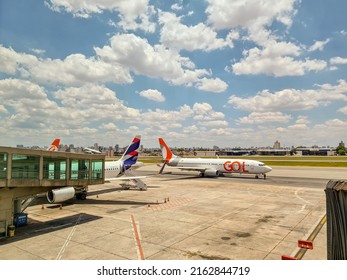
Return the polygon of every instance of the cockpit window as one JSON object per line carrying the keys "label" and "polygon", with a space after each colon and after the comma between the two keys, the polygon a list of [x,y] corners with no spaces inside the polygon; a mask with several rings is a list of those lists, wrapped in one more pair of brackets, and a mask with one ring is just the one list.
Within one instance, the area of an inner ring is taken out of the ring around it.
{"label": "cockpit window", "polygon": [[265,164],[263,163],[259,164],[257,165],[259,166],[265,166]]}

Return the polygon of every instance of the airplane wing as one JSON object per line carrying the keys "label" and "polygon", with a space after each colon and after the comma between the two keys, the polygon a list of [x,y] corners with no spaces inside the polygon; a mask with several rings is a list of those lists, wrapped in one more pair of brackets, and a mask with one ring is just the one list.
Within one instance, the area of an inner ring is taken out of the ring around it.
{"label": "airplane wing", "polygon": [[[123,186],[124,189],[128,189],[133,188],[143,191],[143,190],[147,190],[147,185],[140,179],[148,177],[146,176],[131,176],[127,177],[121,176],[120,177],[112,178],[106,178],[105,181],[110,181],[108,182],[115,181],[126,181],[128,182],[126,183],[122,183],[119,185]],[[135,185],[132,185],[128,183],[129,182],[135,183]]]}
{"label": "airplane wing", "polygon": [[120,176],[121,177],[109,178],[105,178],[105,181],[127,181],[137,179],[142,179],[148,177],[146,176],[132,176],[128,177]]}

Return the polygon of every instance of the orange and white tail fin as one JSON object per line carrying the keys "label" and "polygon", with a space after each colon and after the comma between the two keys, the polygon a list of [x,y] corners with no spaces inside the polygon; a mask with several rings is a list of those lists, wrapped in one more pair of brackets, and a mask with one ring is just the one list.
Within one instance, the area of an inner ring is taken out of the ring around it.
{"label": "orange and white tail fin", "polygon": [[159,144],[162,152],[162,156],[166,163],[170,163],[169,162],[172,158],[176,158],[177,156],[172,153],[172,152],[165,142],[162,138],[159,138]]}
{"label": "orange and white tail fin", "polygon": [[60,143],[60,139],[58,138],[56,138],[51,144],[49,148],[48,147],[47,151],[58,151],[58,148]]}

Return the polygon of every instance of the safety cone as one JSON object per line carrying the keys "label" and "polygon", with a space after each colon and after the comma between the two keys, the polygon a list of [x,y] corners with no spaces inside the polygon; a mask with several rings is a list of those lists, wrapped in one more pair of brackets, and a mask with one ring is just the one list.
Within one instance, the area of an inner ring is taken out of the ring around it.
{"label": "safety cone", "polygon": [[60,204],[60,210],[62,210],[62,204]]}
{"label": "safety cone", "polygon": [[98,195],[95,197],[98,198]]}
{"label": "safety cone", "polygon": [[42,203],[41,210],[43,210],[45,208],[43,204]]}

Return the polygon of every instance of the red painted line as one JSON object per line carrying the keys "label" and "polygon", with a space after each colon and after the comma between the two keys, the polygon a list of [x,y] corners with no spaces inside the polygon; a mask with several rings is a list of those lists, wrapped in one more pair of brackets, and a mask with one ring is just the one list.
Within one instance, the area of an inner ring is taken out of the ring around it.
{"label": "red painted line", "polygon": [[133,214],[131,214],[131,219],[134,232],[137,245],[139,250],[140,258],[141,260],[145,260],[144,254],[143,251],[140,240],[139,236],[135,222]]}

